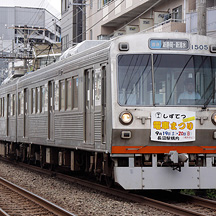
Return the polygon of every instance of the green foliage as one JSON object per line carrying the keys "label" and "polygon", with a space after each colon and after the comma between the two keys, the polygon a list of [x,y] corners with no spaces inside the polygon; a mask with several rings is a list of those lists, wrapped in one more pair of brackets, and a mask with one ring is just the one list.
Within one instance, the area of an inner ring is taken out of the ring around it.
{"label": "green foliage", "polygon": [[210,199],[216,199],[216,189],[211,189],[210,191],[210,189],[206,191],[207,197]]}
{"label": "green foliage", "polygon": [[182,195],[183,194],[190,195],[195,195],[195,191],[191,189],[183,189],[185,190],[181,190]]}
{"label": "green foliage", "polygon": [[198,190],[186,189],[183,190],[181,190],[182,195],[183,194],[190,195],[195,195],[205,197],[209,199],[213,199],[216,200],[216,189],[211,189],[205,190],[205,194],[203,190],[202,191]]}

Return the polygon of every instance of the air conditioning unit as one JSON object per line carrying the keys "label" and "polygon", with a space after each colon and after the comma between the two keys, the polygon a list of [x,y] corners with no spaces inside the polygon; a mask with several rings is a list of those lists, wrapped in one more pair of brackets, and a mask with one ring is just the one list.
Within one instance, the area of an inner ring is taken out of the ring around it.
{"label": "air conditioning unit", "polygon": [[140,31],[142,31],[151,27],[155,24],[154,23],[153,19],[149,18],[142,18],[144,19],[139,19],[139,27]]}
{"label": "air conditioning unit", "polygon": [[113,36],[115,37],[123,35],[127,34],[126,33],[125,31],[114,31],[114,35]]}
{"label": "air conditioning unit", "polygon": [[127,34],[133,34],[139,32],[139,26],[127,26],[125,27],[126,33]]}

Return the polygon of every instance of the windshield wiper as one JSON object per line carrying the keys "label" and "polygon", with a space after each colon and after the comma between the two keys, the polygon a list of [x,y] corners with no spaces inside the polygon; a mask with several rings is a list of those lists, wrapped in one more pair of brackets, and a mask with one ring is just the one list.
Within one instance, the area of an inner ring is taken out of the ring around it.
{"label": "windshield wiper", "polygon": [[204,104],[202,108],[202,109],[206,109],[207,106],[210,102],[213,97],[213,96],[215,93],[215,88],[214,90],[207,99]]}

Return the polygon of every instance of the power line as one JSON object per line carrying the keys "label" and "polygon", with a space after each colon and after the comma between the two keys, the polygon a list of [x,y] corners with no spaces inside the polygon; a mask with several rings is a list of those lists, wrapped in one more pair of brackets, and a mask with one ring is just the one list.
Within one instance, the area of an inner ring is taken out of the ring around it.
{"label": "power line", "polygon": [[90,30],[99,23],[106,17],[111,13],[125,1],[126,0],[122,0],[119,4],[114,7],[111,11],[104,16],[103,15],[101,19],[100,19],[94,24],[83,32],[81,32],[83,33],[78,35],[68,42],[68,44],[69,44],[75,40],[77,38],[83,34]]}

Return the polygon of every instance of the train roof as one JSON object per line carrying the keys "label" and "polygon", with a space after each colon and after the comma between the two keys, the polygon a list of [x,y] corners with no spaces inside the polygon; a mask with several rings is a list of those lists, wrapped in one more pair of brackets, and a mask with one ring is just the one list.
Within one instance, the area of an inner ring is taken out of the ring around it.
{"label": "train roof", "polygon": [[91,48],[104,43],[108,41],[106,40],[86,40],[82,42],[73,47],[68,48],[65,52],[61,55],[60,60],[64,59],[76,54],[84,51]]}

